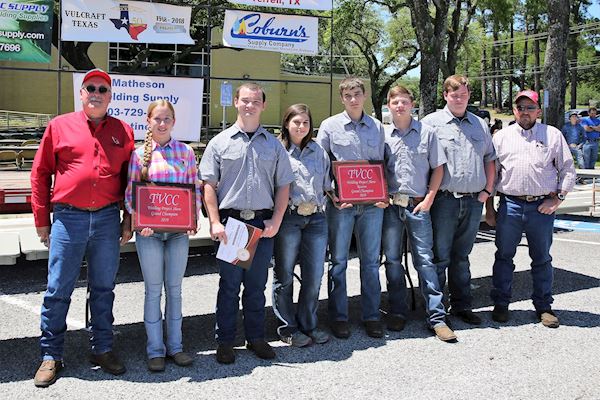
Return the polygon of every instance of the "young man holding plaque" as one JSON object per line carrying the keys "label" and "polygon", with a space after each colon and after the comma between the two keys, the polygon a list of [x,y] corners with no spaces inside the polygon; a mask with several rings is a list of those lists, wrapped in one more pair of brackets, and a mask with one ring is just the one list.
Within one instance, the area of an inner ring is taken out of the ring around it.
{"label": "young man holding plaque", "polygon": [[444,167],[444,174],[440,188],[430,212],[433,226],[434,242],[434,258],[441,287],[445,284],[447,268],[450,299],[450,313],[469,324],[477,325],[481,323],[481,318],[472,312],[471,276],[470,272],[469,255],[472,250],[481,219],[483,205],[490,196],[493,190],[495,175],[495,154],[488,126],[484,120],[466,110],[470,95],[469,81],[465,76],[453,75],[444,80],[443,95],[447,103],[446,107],[425,117],[421,122],[433,126],[446,155],[447,161]]}
{"label": "young man holding plaque", "polygon": [[244,83],[237,90],[233,101],[238,113],[236,123],[213,138],[208,144],[200,164],[200,178],[204,183],[205,203],[210,223],[210,232],[214,241],[228,241],[224,225],[229,216],[263,230],[250,268],[246,270],[230,263],[217,259],[220,275],[216,312],[216,339],[218,343],[216,358],[219,363],[229,364],[235,361],[234,346],[240,287],[243,282],[244,288],[242,299],[245,335],[248,348],[260,358],[271,359],[275,357],[274,351],[264,339],[265,298],[264,293],[268,275],[269,264],[273,254],[273,238],[277,233],[288,204],[289,194],[289,185],[294,179],[288,155],[280,142],[260,125],[260,116],[265,107],[266,98],[262,87],[252,83]]}
{"label": "young man holding plaque", "polygon": [[[72,293],[80,273],[80,269],[84,256],[88,264],[89,298],[91,313],[91,362],[102,367],[104,371],[117,375],[125,372],[125,367],[113,352],[113,308],[115,280],[119,264],[119,242],[125,243],[132,237],[130,216],[126,212],[120,225],[120,209],[126,184],[128,163],[134,147],[132,128],[124,122],[106,115],[111,98],[111,78],[105,71],[94,69],[85,74],[80,92],[83,110],[59,116],[49,122],[35,157],[31,173],[32,207],[38,237],[49,247],[48,282],[41,312],[41,365],[35,375],[34,384],[39,387],[47,387],[56,381],[58,372],[63,368],[63,353],[66,318]],[[53,223],[50,223],[50,210],[53,209]]]}
{"label": "young man holding plaque", "polygon": [[388,329],[398,331],[404,328],[408,315],[407,295],[405,279],[405,270],[402,262],[405,228],[409,238],[414,267],[418,271],[421,292],[425,300],[429,326],[440,340],[451,341],[457,338],[445,322],[446,313],[443,303],[443,293],[433,259],[433,231],[429,212],[438,191],[443,175],[443,166],[446,162],[446,157],[433,128],[413,119],[410,114],[415,101],[412,93],[404,87],[396,86],[388,92],[388,106],[393,118],[393,124],[385,127],[386,141],[385,150],[386,174],[391,205],[384,212],[382,243],[384,251],[389,305]]}
{"label": "young man holding plaque", "polygon": [[[331,262],[328,273],[328,305],[331,330],[337,338],[347,338],[351,335],[348,320],[348,303],[346,285],[346,272],[350,245],[353,232],[355,232],[360,262],[362,318],[368,336],[379,338],[383,337],[384,331],[379,312],[381,289],[379,277],[379,258],[381,246],[381,234],[383,219],[383,210],[389,203],[381,201],[374,204],[352,204],[345,202],[339,203],[337,198],[327,203],[326,212],[328,221],[329,243]],[[340,97],[346,111],[326,119],[321,123],[316,141],[325,149],[332,161],[384,160],[384,132],[382,124],[365,113],[363,107],[366,97],[364,83],[358,78],[350,77],[343,80],[339,85]]]}
{"label": "young man holding plaque", "polygon": [[[192,356],[182,350],[182,282],[187,265],[189,248],[189,235],[195,234],[195,229],[184,232],[179,230],[169,232],[169,227],[160,232],[154,230],[161,230],[155,226],[145,226],[141,229],[136,228],[136,247],[145,285],[144,310],[144,324],[147,336],[147,368],[153,372],[165,371],[165,357],[169,356],[177,366],[190,366],[193,362]],[[194,151],[190,146],[172,138],[171,133],[175,124],[175,111],[173,105],[166,100],[160,99],[149,104],[147,112],[148,129],[144,144],[132,153],[128,175],[128,183],[125,195],[125,206],[135,219],[134,200],[134,182],[159,182],[163,183],[195,185],[195,207],[200,208],[201,196],[197,178],[197,171]],[[166,298],[165,304],[166,344],[163,338],[163,317],[161,311],[161,297],[164,286]],[[172,202],[166,196],[164,201],[157,200],[153,203],[158,207],[169,207]],[[169,186],[167,193],[174,193],[175,187]],[[192,219],[195,228],[198,219]],[[185,212],[190,213],[189,206]],[[199,215],[197,210],[195,216]]]}

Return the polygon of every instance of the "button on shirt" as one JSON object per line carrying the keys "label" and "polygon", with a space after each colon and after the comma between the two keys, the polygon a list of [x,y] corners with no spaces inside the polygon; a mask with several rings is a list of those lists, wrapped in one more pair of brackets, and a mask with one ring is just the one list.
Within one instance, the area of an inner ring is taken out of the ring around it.
{"label": "button on shirt", "polygon": [[[79,208],[99,208],[122,200],[127,182],[127,169],[131,153],[134,149],[133,132],[130,126],[121,120],[108,116],[95,127],[83,111],[57,116],[48,124],[33,163],[31,175],[32,195],[32,207],[36,227],[50,226],[50,203],[66,203]],[[54,185],[51,196],[52,175],[54,175]]]}
{"label": "button on shirt", "polygon": [[566,140],[569,145],[573,144],[576,145],[583,143],[585,135],[585,131],[583,127],[578,123],[574,125],[567,123],[562,127],[562,132]]}
{"label": "button on shirt", "polygon": [[496,157],[488,127],[484,120],[467,111],[465,117],[460,119],[454,116],[447,107],[441,110],[428,115],[420,121],[432,126],[436,129],[436,134],[444,150],[447,160],[444,170],[444,174],[440,190],[463,193],[474,193],[482,191],[486,184],[485,163],[495,160]]}
{"label": "button on shirt", "polygon": [[383,160],[384,154],[384,134],[383,125],[378,121],[363,113],[360,121],[354,122],[349,116],[346,111],[328,118],[321,123],[316,141],[329,154],[331,159],[339,161],[370,160]]}
{"label": "button on shirt", "polygon": [[387,183],[390,194],[399,193],[406,194],[412,197],[422,197],[426,195],[429,182],[430,170],[446,163],[446,157],[433,128],[413,119],[408,129],[403,131],[391,125],[385,127],[385,156]]}
{"label": "button on shirt", "polygon": [[220,209],[256,210],[273,208],[275,189],[295,181],[287,152],[280,142],[261,126],[257,130],[251,139],[235,124],[220,133],[211,140],[207,146],[200,163],[200,180],[217,183],[217,195]]}
{"label": "button on shirt", "polygon": [[332,189],[329,171],[330,169],[330,163],[329,158],[323,149],[315,141],[309,141],[302,151],[292,143],[288,151],[290,161],[293,172],[295,176],[295,180],[290,184],[290,201],[292,205],[296,206],[303,202],[308,202],[321,206],[325,205],[326,199],[324,192]]}
{"label": "button on shirt", "polygon": [[[592,118],[588,116],[589,117],[586,117],[582,118],[581,123],[582,126],[586,126],[593,127],[600,125],[600,118]],[[598,141],[600,137],[600,132],[596,131],[592,131],[588,132],[586,130],[585,135],[586,140],[593,141]]]}
{"label": "button on shirt", "polygon": [[[197,172],[195,156],[193,149],[186,144],[172,139],[163,146],[152,140],[151,161],[148,170],[148,181],[155,182],[194,184],[196,193],[196,201],[197,213],[200,209],[201,203],[201,195],[200,188],[197,181]],[[133,182],[140,182],[145,146],[141,146],[135,150],[132,154],[128,172],[128,184],[125,193],[125,206],[129,213],[133,213]]]}
{"label": "button on shirt", "polygon": [[565,139],[559,130],[551,126],[537,123],[529,130],[525,130],[516,123],[497,132],[493,137],[493,141],[497,156],[498,181],[496,187],[497,191],[508,195],[519,196],[529,195],[536,196],[546,195],[552,192],[571,191],[575,182],[576,174],[571,153]]}

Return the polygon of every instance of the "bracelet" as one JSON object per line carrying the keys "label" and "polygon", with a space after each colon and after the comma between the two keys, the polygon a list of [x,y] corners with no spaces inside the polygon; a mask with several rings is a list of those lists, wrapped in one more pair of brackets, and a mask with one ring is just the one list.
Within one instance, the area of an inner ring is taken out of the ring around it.
{"label": "bracelet", "polygon": [[488,196],[490,196],[493,194],[485,188],[482,190],[482,191],[488,194]]}

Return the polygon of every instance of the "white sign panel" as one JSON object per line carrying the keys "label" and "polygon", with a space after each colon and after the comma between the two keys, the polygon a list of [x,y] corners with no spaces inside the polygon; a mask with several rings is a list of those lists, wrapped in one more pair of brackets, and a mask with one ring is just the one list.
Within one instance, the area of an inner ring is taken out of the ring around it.
{"label": "white sign panel", "polygon": [[308,10],[332,10],[332,0],[227,0],[231,3],[248,5],[253,6],[260,6],[278,8],[284,8]]}
{"label": "white sign panel", "polygon": [[295,54],[314,55],[318,54],[318,18],[292,15],[280,15],[238,10],[226,10],[223,33],[223,42],[225,46],[240,48]]}
{"label": "white sign panel", "polygon": [[191,7],[186,7],[135,1],[93,0],[62,0],[62,9],[61,40],[67,41],[110,42],[133,43],[186,44],[194,44],[194,40],[190,36],[189,31],[191,16]]}
{"label": "white sign panel", "polygon": [[[112,97],[108,110],[108,114],[127,122],[134,130],[136,140],[143,140],[147,129],[146,112],[149,104],[153,101],[159,99],[166,99],[173,104],[176,114],[176,122],[172,135],[175,139],[187,141],[199,141],[200,135],[202,111],[203,79],[166,77],[136,76],[111,74],[112,84]],[[80,98],[80,89],[84,74],[80,73],[73,73],[73,80],[75,112],[83,109]]]}

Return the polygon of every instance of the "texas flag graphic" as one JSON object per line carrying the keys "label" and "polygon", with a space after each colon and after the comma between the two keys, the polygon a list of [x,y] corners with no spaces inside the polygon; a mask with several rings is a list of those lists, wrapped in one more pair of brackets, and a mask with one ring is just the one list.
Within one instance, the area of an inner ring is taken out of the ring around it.
{"label": "texas flag graphic", "polygon": [[129,13],[129,9],[127,4],[120,4],[120,19],[115,19],[111,18],[110,20],[114,25],[116,29],[125,28],[128,32],[130,36],[133,40],[138,40],[138,35],[142,32],[147,29],[147,24],[140,24],[130,23]]}

